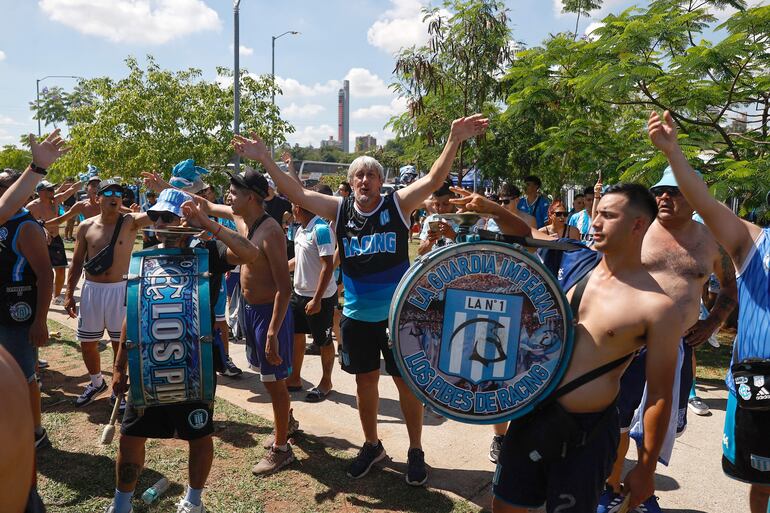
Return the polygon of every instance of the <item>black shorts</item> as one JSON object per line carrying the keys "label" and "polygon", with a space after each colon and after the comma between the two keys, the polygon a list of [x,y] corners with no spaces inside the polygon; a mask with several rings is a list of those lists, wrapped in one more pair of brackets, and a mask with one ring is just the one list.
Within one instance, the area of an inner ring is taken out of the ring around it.
{"label": "black shorts", "polygon": [[49,255],[51,262],[53,268],[67,267],[68,264],[63,239],[58,235],[52,239],[48,249]]}
{"label": "black shorts", "polygon": [[337,300],[336,292],[333,296],[321,300],[321,310],[316,314],[308,316],[305,312],[305,306],[313,298],[292,293],[290,304],[294,319],[294,333],[297,334],[303,333],[312,335],[314,344],[318,346],[325,346],[332,343],[332,329],[334,310]]}
{"label": "black shorts", "polygon": [[596,511],[599,498],[616,457],[620,433],[616,406],[614,402],[605,412],[582,414],[569,414],[583,431],[592,433],[585,445],[570,449],[565,458],[560,458],[547,462],[522,441],[546,431],[546,426],[541,425],[546,419],[538,419],[538,413],[533,413],[531,419],[512,421],[506,434],[493,480],[493,493],[499,499],[515,507],[537,509],[545,504],[547,513],[560,512],[582,513]]}
{"label": "black shorts", "polygon": [[213,417],[213,408],[206,403],[198,402],[184,403],[146,408],[141,416],[129,401],[127,405],[121,426],[121,435],[148,438],[156,438],[160,439],[177,438],[188,441],[198,439],[212,434],[214,430]]}
{"label": "black shorts", "polygon": [[402,377],[396,364],[386,331],[388,321],[370,322],[353,319],[342,315],[340,322],[340,333],[341,341],[338,349],[342,369],[351,374],[357,374],[371,372],[380,369],[380,353],[384,359],[386,372],[391,376]]}
{"label": "black shorts", "polygon": [[770,432],[770,411],[749,410],[741,408],[735,395],[730,391],[728,397],[722,447],[723,451],[722,466],[724,473],[734,479],[744,482],[766,486],[770,485],[770,442],[767,437]]}

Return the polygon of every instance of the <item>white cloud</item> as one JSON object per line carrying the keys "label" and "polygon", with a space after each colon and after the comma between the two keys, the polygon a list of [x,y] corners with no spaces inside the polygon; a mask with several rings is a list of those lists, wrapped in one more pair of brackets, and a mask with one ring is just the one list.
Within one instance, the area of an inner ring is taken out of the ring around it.
{"label": "white cloud", "polygon": [[1,49],[0,51],[0,61],[1,61],[5,60],[6,56],[5,51],[4,53]]}
{"label": "white cloud", "polygon": [[[427,24],[423,22],[423,16],[422,9],[426,2],[419,0],[391,0],[391,8],[383,13],[380,17],[367,31],[367,40],[371,45],[393,54],[397,53],[401,48],[407,48],[414,45],[420,46],[426,43],[428,39],[428,31]],[[450,14],[444,9],[440,9],[443,15]]]}
{"label": "white cloud", "polygon": [[[253,48],[248,47],[244,45],[239,45],[239,55],[242,56],[248,56],[252,55],[254,51]],[[233,44],[230,44],[229,48],[231,53],[233,52],[234,46]]]}
{"label": "white cloud", "polygon": [[0,114],[0,125],[21,125],[24,123],[19,122],[8,116],[7,116]]}
{"label": "white cloud", "polygon": [[[336,94],[343,84],[341,80],[332,79],[322,83],[304,84],[295,79],[276,76],[276,81],[282,92],[282,96],[287,98],[329,96]],[[351,97],[363,97],[386,96],[392,94],[385,83],[379,76],[364,68],[351,68],[343,79],[350,80]]]}
{"label": "white cloud", "polygon": [[287,135],[287,141],[291,144],[298,144],[301,146],[311,146],[318,148],[320,145],[321,140],[327,140],[332,135],[336,140],[337,134],[337,127],[326,124],[316,126],[307,126],[301,129],[298,128],[296,132]]}
{"label": "white cloud", "polygon": [[599,35],[594,33],[595,30],[604,26],[605,24],[601,22],[596,21],[589,24],[585,29],[585,36],[592,41],[598,39]]}
{"label": "white cloud", "polygon": [[387,105],[376,104],[368,107],[356,109],[356,110],[350,114],[353,119],[360,120],[366,119],[385,120],[395,115],[398,115],[406,111],[407,104],[405,98],[395,98]]}
{"label": "white cloud", "polygon": [[289,118],[305,119],[314,117],[325,110],[324,106],[316,104],[312,104],[298,105],[292,102],[287,106],[281,108],[281,114]]}
{"label": "white cloud", "polygon": [[284,97],[310,97],[322,95],[327,95],[332,93],[336,93],[343,83],[338,80],[330,80],[323,84],[317,83],[310,85],[303,84],[295,79],[276,76],[276,81],[281,90]]}
{"label": "white cloud", "polygon": [[39,7],[51,19],[68,26],[84,34],[100,37],[118,43],[161,44],[196,32],[221,29],[221,22],[217,13],[201,0],[112,0],[108,2],[103,0],[39,0]]}
{"label": "white cloud", "polygon": [[350,81],[351,96],[358,97],[387,96],[392,94],[385,83],[379,76],[364,68],[351,68],[345,77],[345,79]]}

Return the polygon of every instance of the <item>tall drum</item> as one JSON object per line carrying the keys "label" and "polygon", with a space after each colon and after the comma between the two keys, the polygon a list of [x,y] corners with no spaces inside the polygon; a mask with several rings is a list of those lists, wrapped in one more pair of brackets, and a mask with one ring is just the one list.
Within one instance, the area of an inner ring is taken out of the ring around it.
{"label": "tall drum", "polygon": [[131,403],[138,409],[154,406],[194,401],[212,402],[214,397],[214,381],[211,336],[211,313],[209,303],[208,253],[205,249],[189,249],[168,248],[141,251],[134,253],[131,260],[127,291],[127,341]]}
{"label": "tall drum", "polygon": [[447,418],[469,423],[497,423],[519,417],[530,411],[559,384],[571,356],[573,339],[572,316],[567,300],[555,279],[540,262],[516,246],[495,242],[472,242],[448,246],[429,253],[410,268],[399,284],[390,313],[390,330],[395,358],[403,377],[420,400]]}

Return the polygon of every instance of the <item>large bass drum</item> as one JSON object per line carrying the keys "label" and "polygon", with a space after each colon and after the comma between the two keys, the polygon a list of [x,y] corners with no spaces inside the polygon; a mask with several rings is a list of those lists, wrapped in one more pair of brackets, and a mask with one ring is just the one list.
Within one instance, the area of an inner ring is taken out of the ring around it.
{"label": "large bass drum", "polygon": [[130,388],[130,400],[137,409],[148,407],[195,401],[211,402],[214,398],[214,378],[211,337],[211,312],[209,302],[208,253],[204,248],[188,249],[169,248],[139,251],[132,255],[127,290],[127,345]]}
{"label": "large bass drum", "polygon": [[399,283],[390,312],[390,330],[395,358],[403,377],[420,400],[447,418],[469,423],[497,423],[523,416],[550,394],[559,383],[568,365],[573,343],[572,315],[567,301],[556,280],[540,262],[516,246],[495,242],[473,242],[452,245],[431,252],[413,265]]}

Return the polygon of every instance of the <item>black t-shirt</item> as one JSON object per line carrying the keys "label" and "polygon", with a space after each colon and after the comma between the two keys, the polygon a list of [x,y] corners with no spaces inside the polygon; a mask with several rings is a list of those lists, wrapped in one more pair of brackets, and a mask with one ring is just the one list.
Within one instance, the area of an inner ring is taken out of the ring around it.
{"label": "black t-shirt", "polygon": [[291,203],[285,199],[277,195],[276,195],[270,200],[264,202],[264,210],[282,226],[283,218],[284,213],[292,211]]}

